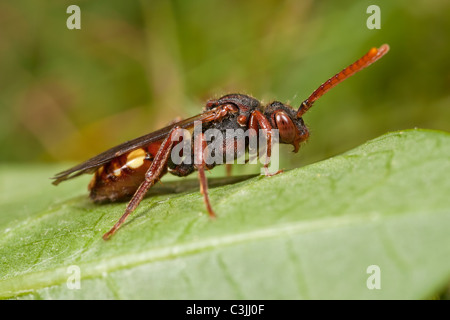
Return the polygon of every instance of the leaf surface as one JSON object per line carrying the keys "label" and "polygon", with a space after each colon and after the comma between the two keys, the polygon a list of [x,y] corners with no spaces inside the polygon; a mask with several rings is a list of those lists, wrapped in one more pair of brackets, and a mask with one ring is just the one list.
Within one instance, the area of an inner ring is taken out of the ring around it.
{"label": "leaf surface", "polygon": [[[126,203],[95,205],[87,197],[86,187],[89,177],[85,177],[53,187],[48,178],[61,168],[52,167],[1,166],[0,171],[1,183],[0,210],[0,298],[60,299],[377,299],[420,299],[429,297],[447,285],[450,275],[450,135],[443,132],[423,130],[408,130],[384,135],[336,157],[271,177],[258,176],[246,179],[213,180],[210,196],[218,218],[212,221],[208,216],[196,180],[178,179],[157,185],[113,238],[105,242],[101,237],[123,213]],[[69,266],[76,266],[80,272],[81,289],[70,289],[74,274]],[[370,271],[372,264],[379,268],[378,275]],[[375,281],[381,289],[368,289]]]}

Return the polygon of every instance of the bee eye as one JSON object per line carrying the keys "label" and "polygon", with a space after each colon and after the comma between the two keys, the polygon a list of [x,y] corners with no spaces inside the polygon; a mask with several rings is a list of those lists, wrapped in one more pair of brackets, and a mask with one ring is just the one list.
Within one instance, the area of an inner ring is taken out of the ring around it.
{"label": "bee eye", "polygon": [[292,143],[294,140],[296,136],[296,132],[297,128],[287,114],[283,111],[280,111],[275,114],[275,120],[280,136],[282,142],[287,143]]}

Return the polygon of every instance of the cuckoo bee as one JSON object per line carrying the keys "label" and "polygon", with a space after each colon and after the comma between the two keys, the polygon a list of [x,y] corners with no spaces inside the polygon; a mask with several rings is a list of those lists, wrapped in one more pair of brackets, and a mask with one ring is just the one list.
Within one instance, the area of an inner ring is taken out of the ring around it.
{"label": "cuckoo bee", "polygon": [[[389,46],[385,44],[378,48],[372,48],[362,57],[323,83],[296,109],[281,102],[275,101],[265,106],[256,99],[245,94],[229,94],[217,99],[208,101],[202,113],[187,119],[175,122],[168,126],[138,138],[128,141],[91,158],[84,162],[55,175],[53,185],[86,173],[94,174],[89,185],[90,197],[94,202],[115,201],[128,197],[132,197],[122,216],[110,230],[102,236],[105,240],[111,237],[137,207],[149,189],[168,172],[181,177],[186,176],[197,170],[200,183],[200,189],[210,217],[216,217],[208,195],[208,187],[205,170],[213,168],[215,164],[206,163],[204,155],[209,145],[204,136],[205,130],[213,128],[225,133],[226,130],[235,128],[252,129],[253,134],[258,135],[265,131],[265,138],[269,141],[272,137],[272,131],[278,130],[280,143],[293,145],[294,152],[298,152],[300,144],[309,138],[309,132],[302,118],[317,99],[339,83],[383,57],[389,50]],[[195,160],[188,163],[176,164],[171,157],[171,152],[179,141],[176,136],[179,129],[194,131],[199,123],[202,128],[197,138],[199,142],[191,149],[190,157]],[[268,142],[266,153],[270,154],[270,145]],[[224,144],[223,148],[229,150],[230,146]],[[265,170],[267,176],[274,174]],[[263,166],[267,169],[267,163]]]}

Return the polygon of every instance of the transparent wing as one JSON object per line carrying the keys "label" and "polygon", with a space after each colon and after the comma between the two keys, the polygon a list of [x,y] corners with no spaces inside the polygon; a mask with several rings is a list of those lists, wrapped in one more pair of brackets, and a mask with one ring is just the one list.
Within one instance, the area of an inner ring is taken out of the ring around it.
{"label": "transparent wing", "polygon": [[210,118],[214,114],[214,110],[209,110],[203,113],[181,121],[172,124],[161,129],[137,138],[123,143],[101,153],[69,169],[56,174],[52,179],[54,179],[53,184],[56,185],[63,181],[73,178],[85,173],[92,173],[96,171],[96,169],[117,157],[136,149],[141,148],[162,140],[165,139],[169,132],[176,126],[186,129],[193,128],[195,121],[203,121]]}

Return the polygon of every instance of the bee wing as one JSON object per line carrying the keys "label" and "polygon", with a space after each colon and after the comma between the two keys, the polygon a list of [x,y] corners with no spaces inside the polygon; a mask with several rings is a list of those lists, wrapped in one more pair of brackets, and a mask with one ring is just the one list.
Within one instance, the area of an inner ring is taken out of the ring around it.
{"label": "bee wing", "polygon": [[210,110],[203,113],[181,121],[172,124],[161,129],[137,138],[123,143],[101,153],[69,169],[56,174],[52,179],[54,179],[53,184],[57,185],[61,182],[78,176],[85,173],[93,173],[101,166],[107,163],[113,159],[131,151],[165,139],[170,131],[177,126],[181,128],[186,129],[194,127],[194,121],[202,121],[209,118],[214,114],[214,110]]}

